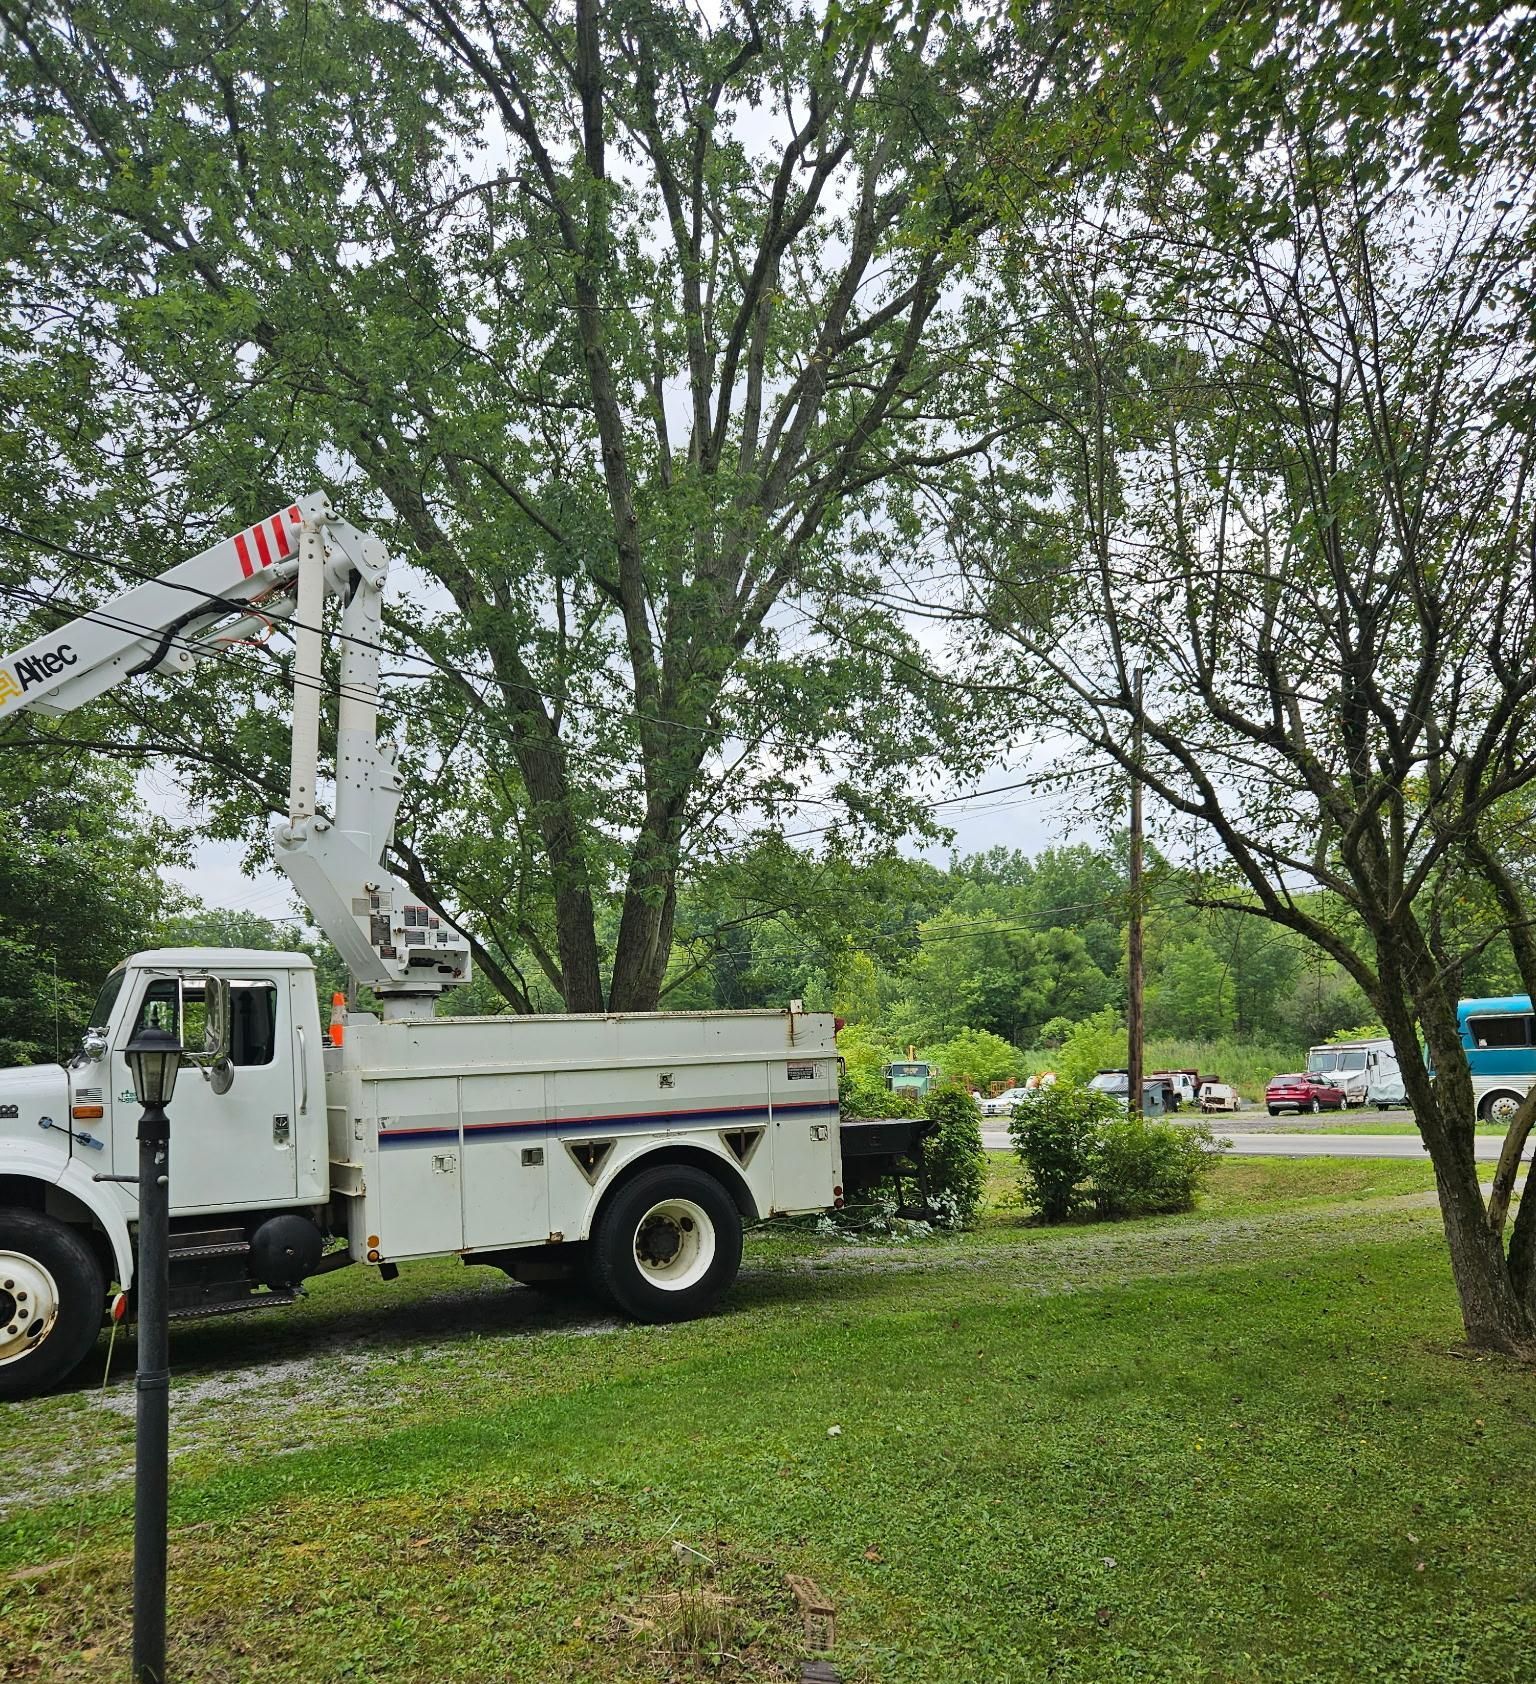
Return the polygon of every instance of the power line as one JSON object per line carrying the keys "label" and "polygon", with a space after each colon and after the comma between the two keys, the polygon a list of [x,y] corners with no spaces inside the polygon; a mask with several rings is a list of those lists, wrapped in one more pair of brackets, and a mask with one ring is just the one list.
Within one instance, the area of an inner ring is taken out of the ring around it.
{"label": "power line", "polygon": [[[0,594],[55,611],[70,613],[71,623],[82,621],[140,637],[165,638],[164,629],[115,615],[106,607],[86,608],[28,587],[9,584],[0,586]],[[913,804],[926,812],[1026,789],[1034,789],[1047,772],[1019,782]],[[166,641],[167,649],[181,648],[199,657],[238,661],[237,644],[204,643],[173,634]],[[293,687],[317,690],[325,696],[354,694],[362,700],[362,692],[349,692],[344,682],[313,679],[290,672],[285,679]],[[820,826],[779,834],[786,841],[822,835],[844,828],[850,821],[842,819]],[[513,735],[518,745],[545,752],[567,752],[567,745]],[[493,675],[476,674],[472,668],[460,675],[425,653],[417,658],[450,676],[481,676],[489,683],[503,683]],[[174,588],[183,589],[230,613],[230,603],[201,588],[177,583]],[[332,635],[338,640],[385,652],[387,646],[337,631]],[[594,705],[594,710],[622,717],[649,717]],[[287,628],[306,629],[303,623],[289,617],[278,623]],[[703,733],[706,729],[660,718],[657,722],[675,724]],[[766,735],[755,740],[759,745],[771,743],[775,739]],[[483,697],[474,697],[477,710],[487,706]],[[252,605],[248,612],[260,617],[259,605]],[[804,750],[811,745],[794,743]],[[148,575],[136,575],[161,583]],[[722,726],[721,734],[732,734]]]}
{"label": "power line", "polygon": [[[284,627],[317,631],[338,641],[387,655],[401,655],[430,667],[437,674],[455,680],[471,678],[506,691],[521,691],[547,703],[561,700],[534,685],[502,678],[498,673],[473,666],[451,667],[426,651],[411,653],[356,635],[314,627],[294,617],[284,617]],[[823,751],[826,745],[769,732],[757,737],[722,726],[710,727],[633,708],[612,708],[597,702],[587,702],[589,711],[628,721],[637,720],[686,731],[707,737],[741,735],[757,744],[785,748],[809,755]],[[227,613],[235,611],[227,600],[200,586],[143,571],[117,558],[106,558],[56,546],[40,546],[82,560],[109,567],[140,582],[158,584],[202,600]],[[156,638],[163,636],[163,629],[122,620],[116,628]],[[34,592],[31,597],[39,606],[54,607],[57,600]],[[38,541],[8,525],[0,529],[37,546]],[[73,619],[88,619],[107,610],[81,610],[73,614]],[[517,739],[530,746],[542,746],[529,739]],[[398,677],[423,677],[428,675],[394,674]],[[259,615],[259,607],[253,604],[248,611]],[[5,589],[24,592],[24,588],[12,586]]]}

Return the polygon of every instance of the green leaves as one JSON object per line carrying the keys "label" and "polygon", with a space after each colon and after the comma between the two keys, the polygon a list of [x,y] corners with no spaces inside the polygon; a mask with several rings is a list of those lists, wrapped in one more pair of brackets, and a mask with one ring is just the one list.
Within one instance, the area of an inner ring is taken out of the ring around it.
{"label": "green leaves", "polygon": [[[953,771],[975,764],[984,742],[882,592],[883,542],[926,535],[923,501],[945,496],[992,434],[976,410],[970,356],[979,305],[957,291],[991,215],[967,185],[996,114],[979,97],[1011,55],[1007,40],[976,20],[929,15],[857,43],[789,0],[705,19],[668,6],[535,13],[498,3],[473,19],[452,5],[258,7],[226,20],[184,0],[163,0],[124,19],[90,6],[18,15],[0,49],[0,253],[12,298],[0,383],[23,403],[50,486],[0,468],[0,491],[20,540],[12,576],[54,575],[50,537],[104,558],[68,574],[82,596],[112,589],[114,555],[146,571],[315,484],[391,541],[399,561],[389,636],[402,676],[386,707],[403,736],[409,791],[396,866],[425,875],[472,929],[512,998],[527,1006],[546,983],[573,1007],[654,1005],[665,974],[679,879],[783,824],[851,811],[856,836],[878,843],[921,820],[911,762],[939,752]],[[156,700],[200,750],[218,829],[260,836],[279,743],[281,658]],[[1020,50],[1039,69],[1057,49],[1048,37]],[[156,740],[125,717],[124,743]]]}

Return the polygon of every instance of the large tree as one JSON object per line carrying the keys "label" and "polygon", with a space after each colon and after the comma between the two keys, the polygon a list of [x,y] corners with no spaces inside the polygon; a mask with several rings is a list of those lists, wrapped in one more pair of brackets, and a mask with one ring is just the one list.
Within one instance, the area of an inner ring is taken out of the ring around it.
{"label": "large tree", "polygon": [[1281,123],[1252,161],[1164,178],[1153,195],[1083,204],[1042,242],[1039,258],[1055,289],[1061,358],[1014,367],[1015,392],[1047,420],[1050,499],[996,484],[1011,518],[966,528],[961,545],[978,609],[1018,644],[1030,675],[1029,706],[1090,748],[1093,764],[1139,775],[1205,875],[1197,900],[1288,927],[1329,955],[1358,985],[1396,1044],[1415,1117],[1434,1165],[1464,1323],[1475,1343],[1536,1354],[1536,1199],[1525,1200],[1503,1244],[1513,1167],[1536,1107],[1536,1091],[1516,1120],[1494,1198],[1485,1205],[1473,1152],[1474,1095],[1455,1017],[1461,981],[1489,943],[1508,942],[1527,988],[1536,988],[1536,913],[1527,872],[1529,788],[1536,775],[1536,519],[1531,398],[1534,176],[1529,161],[1488,139],[1449,166],[1428,163],[1401,131],[1388,147],[1304,115]]}
{"label": "large tree", "polygon": [[[890,834],[920,815],[913,764],[940,746],[954,768],[975,760],[978,740],[952,727],[953,697],[872,583],[906,548],[924,496],[997,434],[975,355],[1001,331],[996,298],[971,277],[995,200],[980,191],[998,118],[1038,130],[1042,171],[1071,156],[1071,103],[1106,36],[1047,6],[992,30],[957,19],[834,31],[809,3],[739,0],[712,16],[658,0],[392,0],[65,6],[0,0],[0,249],[8,295],[0,336],[0,387],[17,424],[1,473],[8,589],[34,606],[41,588],[78,604],[319,482],[357,519],[384,529],[410,571],[388,610],[398,669],[391,704],[411,772],[394,863],[418,893],[468,923],[481,965],[516,1006],[531,1008],[535,966],[571,1009],[654,1007],[667,972],[682,857],[705,860],[788,811],[855,818]],[[179,758],[224,833],[254,840],[281,798],[281,686],[288,659],[280,640],[181,689],[122,701],[90,741]]]}
{"label": "large tree", "polygon": [[183,859],[185,837],[146,811],[125,769],[56,750],[45,757],[18,751],[15,739],[0,735],[0,797],[7,819],[0,836],[0,905],[6,909],[0,940],[0,1063],[29,1064],[70,1055],[106,972],[135,949],[156,944],[161,919],[179,900],[160,876],[160,867]]}

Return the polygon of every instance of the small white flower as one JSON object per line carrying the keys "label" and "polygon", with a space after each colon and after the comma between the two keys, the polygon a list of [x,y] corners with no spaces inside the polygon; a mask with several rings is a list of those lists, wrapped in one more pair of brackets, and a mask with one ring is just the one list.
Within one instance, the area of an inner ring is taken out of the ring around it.
{"label": "small white flower", "polygon": [[842,1430],[841,1425],[832,1425],[827,1430],[827,1436],[832,1437],[841,1436]]}

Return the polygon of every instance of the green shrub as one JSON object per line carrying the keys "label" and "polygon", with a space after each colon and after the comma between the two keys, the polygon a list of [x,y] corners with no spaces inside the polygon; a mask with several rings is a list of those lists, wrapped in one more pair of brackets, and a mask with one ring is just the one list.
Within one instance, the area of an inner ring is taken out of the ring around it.
{"label": "green shrub", "polygon": [[1100,1126],[1090,1192],[1095,1211],[1106,1217],[1136,1216],[1192,1209],[1194,1197],[1221,1152],[1209,1127],[1203,1123],[1177,1124],[1143,1120],[1123,1115]]}
{"label": "green shrub", "polygon": [[1018,1075],[1026,1063],[1024,1055],[1008,1041],[989,1031],[968,1028],[960,1031],[948,1040],[925,1050],[924,1056],[937,1065],[944,1075],[958,1083],[964,1080],[983,1085],[998,1081],[1006,1081]]}
{"label": "green shrub", "polygon": [[914,1089],[889,1089],[880,1075],[867,1076],[848,1070],[840,1081],[840,1102],[843,1115],[851,1117],[878,1118],[914,1117],[923,1114],[924,1096]]}
{"label": "green shrub", "polygon": [[[1115,1007],[1107,1007],[1068,1026],[1053,1061],[1053,1067],[1062,1078],[1071,1083],[1085,1083],[1102,1068],[1125,1068],[1127,1057],[1127,1036],[1123,1021]],[[1060,1028],[1060,1020],[1053,1020],[1052,1029]]]}
{"label": "green shrub", "polygon": [[921,1181],[926,1202],[936,1225],[956,1229],[971,1226],[980,1203],[985,1171],[979,1108],[964,1087],[946,1085],[929,1092],[923,1113],[931,1126],[920,1147]]}
{"label": "green shrub", "polygon": [[1062,1221],[1091,1201],[1090,1184],[1097,1167],[1102,1128],[1124,1115],[1116,1101],[1105,1093],[1060,1079],[1023,1100],[1014,1113],[1009,1129],[1023,1166],[1024,1202],[1047,1222]]}

